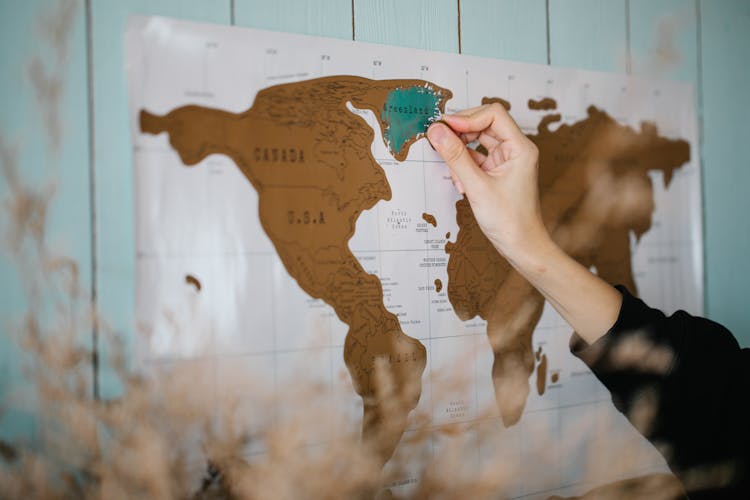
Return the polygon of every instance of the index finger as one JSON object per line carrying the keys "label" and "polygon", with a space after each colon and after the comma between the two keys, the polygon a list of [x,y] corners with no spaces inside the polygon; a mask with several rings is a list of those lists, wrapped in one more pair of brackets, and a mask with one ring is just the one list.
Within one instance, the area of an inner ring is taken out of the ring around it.
{"label": "index finger", "polygon": [[480,107],[467,114],[447,115],[443,115],[442,119],[454,130],[461,133],[468,133],[484,131],[486,130],[490,135],[499,140],[507,140],[520,139],[525,137],[523,133],[504,107],[498,103],[492,103]]}

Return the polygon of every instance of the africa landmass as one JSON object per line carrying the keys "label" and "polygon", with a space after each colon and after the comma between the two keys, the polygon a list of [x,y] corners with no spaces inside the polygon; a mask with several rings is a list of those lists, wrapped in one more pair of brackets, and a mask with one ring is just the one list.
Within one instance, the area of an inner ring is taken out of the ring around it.
{"label": "africa landmass", "polygon": [[[654,124],[642,123],[639,131],[618,123],[605,112],[591,106],[585,119],[550,130],[551,125],[561,120],[560,114],[547,114],[541,119],[536,134],[527,135],[539,150],[539,188],[543,221],[554,240],[567,252],[587,268],[594,267],[601,278],[612,284],[622,284],[637,294],[631,263],[630,232],[639,238],[650,229],[654,207],[653,187],[649,171],[661,171],[666,188],[670,184],[674,171],[690,160],[689,142],[660,137]],[[450,255],[447,271],[449,278],[447,286],[449,299],[456,314],[465,321],[478,315],[487,321],[487,335],[494,354],[492,375],[497,403],[505,426],[513,425],[520,419],[529,393],[529,377],[534,369],[535,357],[532,344],[532,334],[542,314],[544,299],[495,249],[479,228],[467,199],[463,198],[456,203],[456,218],[459,229],[455,243],[446,243],[446,250]],[[537,379],[538,392],[543,393],[548,359],[540,352]],[[555,109],[557,104],[547,97],[541,107],[537,101],[529,101],[529,109]],[[484,98],[482,103],[497,103],[509,109],[509,103],[500,98]]]}
{"label": "africa landmass", "polygon": [[[335,76],[279,85],[260,90],[249,110],[238,114],[200,106],[184,106],[159,117],[142,109],[140,116],[141,131],[152,134],[166,133],[185,166],[194,166],[212,153],[229,156],[258,193],[260,222],[289,273],[305,292],[328,303],[349,329],[344,344],[344,360],[364,407],[362,435],[375,446],[382,462],[389,460],[405,429],[407,416],[419,400],[426,357],[425,346],[402,331],[398,318],[385,308],[381,280],[365,271],[347,246],[361,212],[392,196],[385,173],[370,152],[375,133],[365,120],[347,108],[347,104],[372,111],[379,121],[382,139],[397,161],[404,161],[410,148],[441,115],[452,92],[424,80],[374,80],[350,76]],[[540,194],[544,220],[554,239],[571,255],[611,283],[623,283],[635,292],[630,253],[630,232],[639,237],[649,230],[654,204],[649,171],[660,170],[668,186],[674,171],[690,159],[688,142],[659,137],[655,126],[644,123],[639,131],[619,124],[605,112],[590,106],[585,119],[550,131],[550,126],[562,118],[557,114],[544,115],[531,139],[540,149]],[[544,299],[499,255],[480,231],[466,198],[456,202],[457,241],[445,245],[449,254],[447,293],[456,314],[464,320],[479,316],[487,321],[487,333],[494,355],[492,375],[497,403],[505,425],[512,425],[520,419],[529,391],[529,379],[538,357],[537,390],[542,394],[547,374],[547,354],[533,352],[532,333],[542,313]],[[529,107],[542,111],[556,108],[552,98],[529,102]],[[394,382],[380,385],[377,366]],[[511,104],[498,97],[486,97],[482,103]],[[426,212],[422,218],[434,227],[438,220]],[[444,285],[435,279],[437,293]],[[634,202],[628,195],[638,193]]]}

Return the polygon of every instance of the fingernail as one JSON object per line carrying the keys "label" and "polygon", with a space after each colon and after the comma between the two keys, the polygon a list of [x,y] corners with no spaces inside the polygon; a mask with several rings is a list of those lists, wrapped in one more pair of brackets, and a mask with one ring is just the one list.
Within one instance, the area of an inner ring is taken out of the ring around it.
{"label": "fingernail", "polygon": [[442,124],[437,123],[430,126],[427,132],[427,137],[430,143],[435,147],[440,147],[445,141],[448,136],[449,131],[448,131],[446,126]]}

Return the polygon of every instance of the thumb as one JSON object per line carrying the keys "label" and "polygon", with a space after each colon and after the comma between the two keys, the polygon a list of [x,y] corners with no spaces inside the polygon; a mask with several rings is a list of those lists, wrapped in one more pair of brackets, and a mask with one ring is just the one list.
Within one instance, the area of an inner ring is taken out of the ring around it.
{"label": "thumb", "polygon": [[453,173],[469,193],[474,192],[486,182],[486,173],[482,171],[473,159],[472,159],[466,146],[463,142],[449,127],[442,123],[435,123],[428,128],[427,133],[427,137],[432,145],[446,162]]}

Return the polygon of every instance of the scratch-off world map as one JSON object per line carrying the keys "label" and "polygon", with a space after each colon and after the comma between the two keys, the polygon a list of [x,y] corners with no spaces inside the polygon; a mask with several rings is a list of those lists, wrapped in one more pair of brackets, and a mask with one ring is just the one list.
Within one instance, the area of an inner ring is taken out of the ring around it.
{"label": "scratch-off world map", "polygon": [[[611,439],[613,453],[637,448],[639,460],[611,468],[609,481],[664,468],[662,459],[611,406],[607,391],[566,348],[571,331],[528,283],[495,251],[479,229],[467,201],[454,190],[446,167],[424,138],[425,129],[444,113],[491,102],[508,109],[540,151],[540,193],[543,219],[554,238],[568,253],[612,284],[623,284],[656,307],[702,312],[700,184],[692,90],[687,86],[612,75],[424,51],[151,18],[133,18],[126,33],[133,138],[136,204],[137,319],[149,335],[137,345],[142,363],[211,363],[218,393],[232,386],[253,413],[253,388],[262,383],[279,390],[300,375],[330,387],[327,403],[360,424],[363,439],[375,439],[378,458],[386,468],[410,433],[426,428],[435,434],[428,453],[439,454],[442,436],[470,431],[477,422],[496,427],[501,444],[488,451],[477,444],[476,467],[499,447],[526,472],[510,490],[517,496],[569,491],[580,483],[587,439]],[[579,457],[567,455],[556,442],[584,421],[594,429],[582,440]],[[607,203],[629,189],[640,194],[635,204]],[[415,480],[405,477],[390,486],[407,493]],[[386,394],[378,388],[377,377],[386,376],[394,389]],[[305,411],[289,400],[288,411]]]}

